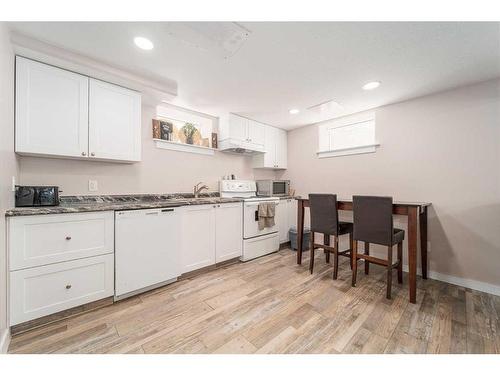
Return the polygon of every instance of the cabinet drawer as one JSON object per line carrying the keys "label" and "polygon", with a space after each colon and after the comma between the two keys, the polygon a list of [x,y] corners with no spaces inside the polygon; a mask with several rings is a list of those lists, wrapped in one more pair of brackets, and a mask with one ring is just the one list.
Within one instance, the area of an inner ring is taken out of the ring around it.
{"label": "cabinet drawer", "polygon": [[94,213],[62,214],[18,217],[9,218],[9,267],[11,271],[33,267],[109,253],[114,252],[114,217],[113,212],[98,212]]}
{"label": "cabinet drawer", "polygon": [[114,254],[100,256],[10,272],[10,322],[11,326],[74,307],[114,295]]}

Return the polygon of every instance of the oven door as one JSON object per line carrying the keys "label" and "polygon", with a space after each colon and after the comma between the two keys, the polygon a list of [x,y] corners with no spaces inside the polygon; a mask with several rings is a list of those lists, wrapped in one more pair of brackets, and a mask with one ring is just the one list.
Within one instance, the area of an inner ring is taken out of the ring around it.
{"label": "oven door", "polygon": [[[275,221],[275,225],[271,227],[267,227],[259,231],[258,222],[258,205],[262,202],[254,201],[252,202],[244,202],[244,231],[243,235],[244,239],[248,239],[267,234],[274,233],[278,232],[279,224],[278,226],[277,208],[276,206]],[[267,202],[271,202],[279,204],[279,200],[275,200],[271,201],[264,201]]]}

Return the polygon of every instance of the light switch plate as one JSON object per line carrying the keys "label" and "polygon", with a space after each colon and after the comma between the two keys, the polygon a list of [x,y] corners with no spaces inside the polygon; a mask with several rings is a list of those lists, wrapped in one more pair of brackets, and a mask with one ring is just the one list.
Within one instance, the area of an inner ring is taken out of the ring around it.
{"label": "light switch plate", "polygon": [[98,191],[98,184],[97,180],[88,180],[88,190],[92,192],[94,191]]}

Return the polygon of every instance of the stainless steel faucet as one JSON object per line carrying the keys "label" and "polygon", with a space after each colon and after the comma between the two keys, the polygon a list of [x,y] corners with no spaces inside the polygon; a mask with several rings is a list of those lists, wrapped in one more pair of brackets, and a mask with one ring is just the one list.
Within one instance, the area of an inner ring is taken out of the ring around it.
{"label": "stainless steel faucet", "polygon": [[207,185],[198,186],[201,184],[203,184],[203,182],[200,182],[195,185],[193,191],[195,199],[196,197],[197,199],[201,191],[205,189],[207,190],[209,189]]}

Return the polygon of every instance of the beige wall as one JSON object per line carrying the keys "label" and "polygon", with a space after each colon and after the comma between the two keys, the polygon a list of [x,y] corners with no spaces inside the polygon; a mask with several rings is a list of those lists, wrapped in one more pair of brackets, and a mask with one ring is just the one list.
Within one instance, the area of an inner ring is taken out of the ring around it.
{"label": "beige wall", "polygon": [[[311,125],[291,131],[288,135],[288,170],[277,177],[290,178],[299,195],[314,192],[335,192],[341,197],[349,197],[355,194],[391,195],[395,200],[418,201],[429,201],[433,204],[429,215],[430,271],[492,284],[500,287],[500,80],[495,80],[376,109],[376,137],[381,145],[377,153],[321,159],[317,159],[315,152],[318,148],[318,125]],[[407,218],[397,217],[397,225],[405,227]]]}
{"label": "beige wall", "polygon": [[[22,184],[49,184],[58,185],[63,191],[62,195],[88,194],[164,193],[179,192],[191,192],[194,184],[202,180],[213,190],[218,190],[218,182],[223,175],[234,174],[239,178],[274,178],[274,171],[254,171],[251,166],[251,158],[243,156],[228,154],[216,151],[215,155],[211,156],[157,149],[152,138],[151,121],[156,116],[156,108],[143,106],[142,113],[142,162],[133,164],[126,164],[28,157],[20,157],[20,180]],[[98,181],[99,191],[95,193],[88,192],[88,179],[94,179]]]}
{"label": "beige wall", "polygon": [[12,176],[17,176],[17,163],[15,155],[13,152],[14,146],[14,136],[13,132],[14,118],[13,112],[14,104],[14,57],[9,38],[9,34],[4,22],[0,24],[0,229],[0,336],[0,342],[7,326],[7,292],[6,280],[7,276],[6,255],[5,222],[5,218],[4,213],[7,208],[11,208],[14,204],[14,195],[11,189]]}

